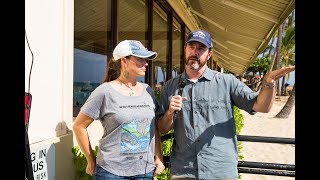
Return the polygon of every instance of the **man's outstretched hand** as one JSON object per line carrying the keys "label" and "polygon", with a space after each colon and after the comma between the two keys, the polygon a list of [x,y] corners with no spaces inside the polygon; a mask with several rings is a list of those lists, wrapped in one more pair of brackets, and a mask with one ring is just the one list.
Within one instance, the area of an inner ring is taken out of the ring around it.
{"label": "man's outstretched hand", "polygon": [[287,67],[284,67],[277,70],[272,71],[268,73],[263,77],[265,78],[263,78],[266,83],[274,83],[274,81],[275,81],[286,75],[288,73],[295,70],[295,66],[291,66]]}

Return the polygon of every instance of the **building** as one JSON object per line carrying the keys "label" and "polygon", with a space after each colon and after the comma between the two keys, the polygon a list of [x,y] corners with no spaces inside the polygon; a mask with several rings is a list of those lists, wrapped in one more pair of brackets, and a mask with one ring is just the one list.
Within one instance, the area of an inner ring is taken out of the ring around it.
{"label": "building", "polygon": [[35,176],[51,179],[74,179],[74,173],[71,149],[74,145],[73,134],[71,130],[72,123],[82,104],[96,85],[102,82],[105,71],[106,65],[112,54],[112,50],[119,41],[126,39],[136,39],[141,41],[147,48],[158,52],[160,56],[154,61],[149,63],[146,77],[142,81],[149,84],[153,87],[181,73],[184,67],[183,58],[183,48],[186,35],[190,31],[201,28],[211,32],[214,39],[214,56],[209,62],[209,67],[219,70],[225,69],[236,74],[242,74],[266,46],[276,30],[294,8],[295,0],[264,1],[258,0],[248,2],[244,0],[234,1],[198,0],[200,1],[182,0],[80,0],[71,1],[57,0],[53,1],[33,0],[25,0],[25,26],[27,39],[31,49],[29,49],[26,41],[25,55],[26,93],[29,88],[32,95],[31,111],[28,130],[30,146],[32,152]]}

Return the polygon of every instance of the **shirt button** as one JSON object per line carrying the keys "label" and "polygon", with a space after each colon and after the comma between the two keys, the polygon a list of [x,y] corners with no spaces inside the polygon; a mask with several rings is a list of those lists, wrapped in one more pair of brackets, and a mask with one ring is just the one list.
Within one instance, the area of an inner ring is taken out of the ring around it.
{"label": "shirt button", "polygon": [[197,123],[195,126],[196,127],[198,127]]}

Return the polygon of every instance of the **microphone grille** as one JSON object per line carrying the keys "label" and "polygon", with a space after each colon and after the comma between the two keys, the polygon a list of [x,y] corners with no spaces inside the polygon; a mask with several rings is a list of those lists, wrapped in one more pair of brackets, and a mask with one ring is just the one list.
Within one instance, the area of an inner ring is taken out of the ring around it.
{"label": "microphone grille", "polygon": [[184,88],[186,84],[186,79],[182,79],[180,82],[180,86],[179,84],[180,88]]}

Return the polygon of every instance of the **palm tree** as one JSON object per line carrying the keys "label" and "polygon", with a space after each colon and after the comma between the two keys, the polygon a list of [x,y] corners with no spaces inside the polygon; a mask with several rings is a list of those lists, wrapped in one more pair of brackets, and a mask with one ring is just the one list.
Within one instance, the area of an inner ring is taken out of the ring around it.
{"label": "palm tree", "polygon": [[[294,10],[292,14],[288,19],[289,21],[288,25],[289,24],[284,37],[282,39],[283,42],[281,47],[282,51],[281,50],[282,61],[284,65],[295,64],[295,27],[292,22],[294,18]],[[291,93],[285,105],[275,117],[278,118],[288,118],[289,115],[295,103],[295,85],[294,85]],[[284,78],[283,81],[284,83]]]}
{"label": "palm tree", "polygon": [[[283,25],[281,24],[278,29],[278,34],[277,45],[276,49],[277,49],[276,53],[276,57],[274,62],[274,66],[273,69],[276,70],[274,69],[279,69],[279,63],[281,56],[281,49],[282,39]],[[281,94],[280,93],[279,84],[279,79],[277,82],[277,95]]]}
{"label": "palm tree", "polygon": [[[271,40],[268,45],[264,51],[262,55],[263,57],[267,57],[267,58],[271,59],[271,57],[274,52],[275,47],[273,46],[274,42],[276,39],[276,32],[271,39]],[[268,54],[267,52],[268,50]]]}
{"label": "palm tree", "polygon": [[275,117],[276,118],[288,118],[289,114],[290,114],[293,107],[295,103],[295,85],[294,85],[290,96],[289,97],[286,103],[282,109],[280,111]]}
{"label": "palm tree", "polygon": [[[293,45],[294,47],[295,41],[295,31],[292,27],[294,26],[294,10],[285,21],[283,24],[283,30],[285,33],[286,34],[282,37],[281,52],[281,65],[283,66],[287,66],[289,65],[288,60],[290,53],[295,51]],[[285,80],[288,79],[290,74],[287,75],[282,78],[281,92],[281,96],[285,96],[286,95]]]}
{"label": "palm tree", "polygon": [[[281,54],[281,61],[284,66],[295,64],[295,26],[292,26],[288,27],[285,33],[285,36],[282,37]],[[286,77],[289,78],[290,73],[288,75],[283,77],[282,81],[281,92],[282,92],[281,95],[284,95],[285,91],[285,85],[284,87]]]}
{"label": "palm tree", "polygon": [[[286,20],[284,24],[284,28],[285,34],[282,38],[281,51],[281,59],[282,65],[287,66],[290,64],[294,64],[295,50],[295,34],[294,15],[294,10],[289,17]],[[288,79],[290,74],[287,75],[282,78],[281,95],[285,95],[286,90],[285,87],[285,80],[287,77]]]}
{"label": "palm tree", "polygon": [[[272,60],[267,71],[267,73],[271,71],[272,71],[277,55],[276,50],[277,47],[273,47],[272,45],[274,40],[276,39],[277,35],[277,33],[276,33],[275,33],[272,38],[272,42],[269,53],[268,54],[269,59],[272,59]],[[279,30],[275,31],[277,32]],[[273,48],[273,52],[272,50]],[[272,57],[273,55],[273,58]]]}

